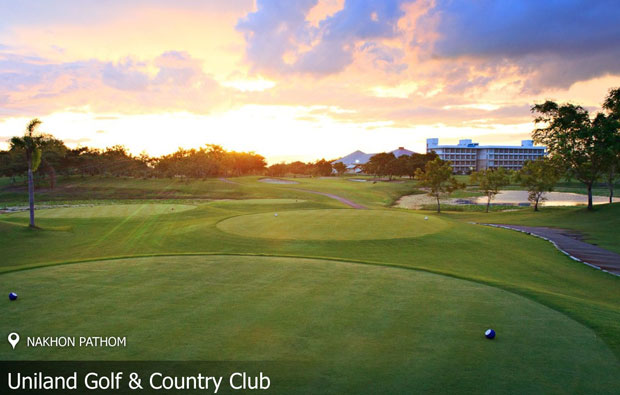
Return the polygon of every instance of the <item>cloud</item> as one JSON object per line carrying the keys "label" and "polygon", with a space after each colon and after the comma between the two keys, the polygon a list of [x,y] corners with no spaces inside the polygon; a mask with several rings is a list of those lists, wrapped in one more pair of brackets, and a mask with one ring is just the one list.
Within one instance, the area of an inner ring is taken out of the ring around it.
{"label": "cloud", "polygon": [[407,69],[408,65],[402,61],[404,55],[404,51],[397,47],[391,47],[384,44],[372,41],[370,41],[361,46],[360,50],[368,54],[370,57],[375,68],[384,70],[385,72],[392,73],[399,73]]}
{"label": "cloud", "polygon": [[135,62],[131,59],[126,59],[115,64],[113,63],[107,63],[103,65],[102,76],[102,81],[107,85],[120,90],[135,91],[143,91],[148,87],[149,81],[149,76],[141,70],[145,67],[145,63],[139,63]]}
{"label": "cloud", "polygon": [[257,11],[249,14],[238,22],[237,29],[244,33],[247,42],[246,53],[248,58],[257,68],[262,69],[280,70],[288,68],[283,59],[284,54],[289,50],[293,50],[300,44],[309,44],[311,35],[315,31],[305,19],[306,14],[316,5],[318,0],[303,0],[296,2],[285,0],[257,0]]}
{"label": "cloud", "polygon": [[56,0],[52,1],[30,0],[20,0],[19,2],[9,1],[0,2],[0,14],[8,17],[0,19],[0,31],[10,28],[12,24],[27,25],[39,25],[48,23],[52,21],[63,23],[90,25],[101,21],[113,19],[120,14],[135,10],[143,10],[149,8],[171,8],[199,12],[203,11],[224,13],[236,11],[240,9],[246,9],[251,6],[252,0],[203,0],[199,1],[191,0],[176,0],[172,3],[168,0],[132,0],[131,2],[119,1],[81,0],[78,5],[74,0]]}
{"label": "cloud", "polygon": [[[353,62],[355,53],[365,50],[378,62],[389,63],[394,62],[394,55],[372,40],[392,38],[399,34],[398,21],[405,13],[400,6],[408,1],[398,0],[375,1],[369,0],[346,1],[342,10],[326,17],[315,26],[309,23],[306,18],[310,10],[317,4],[317,0],[303,0],[299,2],[276,0],[257,0],[257,11],[249,14],[238,22],[237,29],[245,34],[247,58],[256,69],[279,73],[304,73],[322,75],[340,72]],[[403,65],[397,65],[393,71],[403,70]]]}
{"label": "cloud", "polygon": [[620,71],[620,5],[614,0],[587,1],[583,0],[552,0],[548,1],[522,0],[460,2],[444,0],[437,0],[435,6],[423,18],[424,27],[435,26],[437,37],[432,46],[432,56],[449,59],[470,58],[503,60],[508,59],[519,67],[519,72],[529,75],[529,81],[524,88],[530,91],[539,91],[544,87],[568,87],[574,82]]}
{"label": "cloud", "polygon": [[56,62],[40,58],[23,56],[0,51],[0,101],[3,105],[3,111],[15,115],[34,115],[72,108],[79,108],[87,106],[93,111],[131,113],[147,111],[187,111],[206,114],[215,104],[226,101],[221,97],[223,89],[212,77],[202,71],[201,62],[184,52],[170,51],[150,60],[139,61],[133,58],[126,58],[118,62],[106,62],[95,59],[71,62]]}
{"label": "cloud", "polygon": [[202,66],[202,62],[197,59],[193,59],[188,53],[179,51],[167,51],[154,60],[154,64],[159,69],[156,76],[153,81],[157,85],[168,84],[174,86],[187,86],[199,80],[203,77]]}
{"label": "cloud", "polygon": [[571,56],[594,53],[619,47],[620,27],[620,7],[615,0],[588,1],[584,0],[520,0],[460,2],[439,0],[430,14],[439,14],[438,32],[442,38],[435,44],[435,53],[440,56],[453,57],[463,55],[492,56],[496,55],[512,57],[534,54],[548,53]]}

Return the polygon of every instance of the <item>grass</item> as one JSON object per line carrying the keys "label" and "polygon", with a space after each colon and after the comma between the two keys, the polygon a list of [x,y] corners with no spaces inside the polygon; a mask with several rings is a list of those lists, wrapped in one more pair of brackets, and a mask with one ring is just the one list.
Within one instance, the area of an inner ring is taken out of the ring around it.
{"label": "grass", "polygon": [[440,218],[434,218],[429,221],[424,219],[424,215],[395,211],[373,210],[356,211],[352,210],[312,210],[286,211],[278,213],[266,213],[238,216],[230,218],[218,223],[217,227],[223,231],[246,237],[255,237],[275,239],[304,240],[364,240],[418,237],[445,229],[449,224]]}
{"label": "grass", "polygon": [[[166,204],[156,203],[146,204],[126,204],[104,205],[88,206],[84,207],[54,208],[36,210],[35,215],[39,218],[90,218],[113,217],[140,217],[153,215],[170,214],[190,210],[196,207],[192,205],[182,204]],[[15,217],[29,217],[29,211],[23,211],[13,215]]]}
{"label": "grass", "polygon": [[[21,288],[23,297],[18,303],[5,303],[0,308],[0,315],[11,318],[0,323],[2,333],[14,330],[32,336],[77,336],[107,333],[124,334],[129,338],[127,348],[94,350],[87,354],[76,348],[57,349],[44,354],[37,349],[21,347],[16,355],[6,342],[0,345],[0,357],[4,359],[80,359],[131,360],[146,358],[161,360],[183,360],[302,361],[311,363],[310,377],[318,377],[339,372],[339,380],[327,381],[321,391],[336,393],[368,392],[368,373],[374,378],[371,387],[383,393],[398,392],[405,388],[424,386],[429,391],[450,387],[465,392],[480,391],[480,377],[493,392],[559,392],[569,381],[576,392],[612,392],[620,369],[607,363],[614,358],[607,347],[590,329],[542,305],[493,287],[424,272],[321,260],[265,257],[211,256],[142,258],[59,266],[4,275],[4,280]],[[481,335],[489,325],[497,329],[499,336],[492,343]],[[445,371],[452,372],[447,378],[428,380]],[[4,284],[0,292],[8,291]]]}
{"label": "grass", "polygon": [[[137,359],[158,358],[165,349],[180,359],[195,358],[199,351],[237,358],[289,358],[294,354],[320,359],[325,357],[335,365],[329,380],[336,393],[362,391],[363,387],[347,387],[347,377],[376,379],[376,383],[393,384],[386,392],[417,388],[432,392],[442,383],[453,392],[605,392],[610,384],[618,384],[620,348],[620,279],[570,260],[545,241],[516,232],[474,225],[469,222],[515,223],[567,227],[584,232],[591,241],[618,252],[620,204],[599,206],[592,214],[581,208],[544,208],[539,214],[527,209],[511,212],[469,212],[419,213],[387,208],[399,195],[415,190],[415,183],[353,182],[343,179],[295,179],[299,185],[260,184],[256,177],[244,177],[231,184],[215,180],[190,182],[175,180],[111,180],[92,178],[73,197],[87,200],[89,190],[113,189],[108,198],[92,202],[123,202],[121,190],[141,191],[134,197],[143,204],[169,181],[174,194],[153,199],[149,203],[179,202],[196,208],[172,213],[154,209],[150,215],[103,216],[70,214],[77,208],[59,208],[55,219],[38,216],[39,229],[29,229],[23,213],[0,216],[0,291],[17,289],[22,297],[16,304],[0,304],[0,316],[13,315],[22,327],[60,330],[74,324],[78,332],[114,327],[138,340],[128,355],[98,355],[102,360],[133,356]],[[338,194],[372,209],[354,211],[336,200],[298,190],[314,190]],[[68,355],[57,349],[38,354],[36,348],[27,358],[94,358],[90,355]],[[193,341],[181,346],[143,339],[177,339],[185,330]],[[498,342],[488,342],[480,337],[486,325],[498,328]],[[93,318],[76,322],[76,315],[91,306]],[[280,228],[269,226],[275,211],[287,226]],[[206,341],[209,331],[224,335],[222,343]],[[64,194],[49,196],[59,202],[68,200]],[[96,206],[91,211],[117,209]],[[597,379],[581,378],[584,371]],[[68,181],[63,181],[65,189],[74,189]],[[230,255],[258,256],[233,259]],[[234,201],[208,201],[219,197]],[[290,258],[267,259],[264,255]],[[81,261],[75,265],[52,265]],[[342,378],[332,377],[335,370]]]}
{"label": "grass", "polygon": [[544,207],[538,212],[534,212],[532,208],[527,208],[505,212],[496,212],[489,215],[482,215],[465,213],[461,214],[446,214],[450,217],[463,220],[491,223],[542,226],[564,228],[579,231],[585,236],[585,240],[593,244],[597,244],[604,248],[620,253],[620,238],[616,230],[620,228],[620,203],[609,205],[597,205],[592,212],[583,207]]}
{"label": "grass", "polygon": [[[361,183],[349,181],[347,177],[315,178],[288,178],[298,182],[297,184],[273,184],[257,182],[261,177],[241,177],[232,179],[235,183],[228,183],[218,179],[192,180],[179,178],[167,179],[148,179],[101,177],[73,177],[60,177],[54,189],[49,189],[44,185],[36,190],[37,202],[49,202],[79,200],[166,199],[261,199],[267,198],[304,199],[309,195],[297,189],[307,189],[336,194],[349,198],[354,198],[361,204],[377,207],[391,205],[399,196],[415,191],[415,181],[405,180],[401,183],[391,182],[371,182]],[[15,185],[10,185],[0,188],[0,205],[23,205],[27,200],[27,189],[25,184],[22,182]],[[323,199],[329,202],[329,197]]]}

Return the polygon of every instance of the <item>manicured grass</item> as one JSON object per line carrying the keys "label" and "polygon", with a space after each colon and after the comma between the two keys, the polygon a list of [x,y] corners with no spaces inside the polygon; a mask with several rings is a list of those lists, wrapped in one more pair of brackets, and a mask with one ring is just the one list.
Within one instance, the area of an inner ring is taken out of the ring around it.
{"label": "manicured grass", "polygon": [[[361,392],[404,393],[412,388],[467,393],[543,393],[562,392],[613,393],[620,370],[610,349],[588,328],[551,309],[527,299],[496,288],[444,276],[403,269],[318,260],[264,257],[209,256],[137,258],[67,265],[4,274],[0,293],[16,290],[21,296],[17,302],[0,304],[1,332],[17,331],[24,336],[76,336],[110,334],[127,336],[127,348],[82,350],[74,348],[36,349],[20,345],[16,354],[5,341],[0,344],[1,359],[205,360],[310,361],[308,378],[326,377],[319,388],[312,380],[300,383],[299,392],[357,393]],[[499,336],[491,342],[482,335],[487,327],[495,328]]]}
{"label": "manicured grass", "polygon": [[469,221],[474,220],[478,222],[510,224],[564,228],[579,231],[585,236],[586,241],[593,243],[610,250],[620,253],[620,235],[618,231],[620,227],[620,203],[611,204],[597,205],[592,212],[583,207],[543,207],[539,212],[535,212],[532,208],[522,209],[514,211],[485,214],[474,214],[466,213],[460,214],[450,213],[446,214],[451,217]]}
{"label": "manicured grass", "polygon": [[226,200],[213,202],[218,205],[224,206],[247,205],[271,205],[290,204],[294,204],[303,203],[307,200],[299,199],[240,199],[236,200]]}
{"label": "manicured grass", "polygon": [[449,223],[437,217],[425,221],[425,215],[404,212],[400,211],[370,210],[357,211],[353,210],[302,210],[300,211],[285,211],[277,213],[266,213],[238,216],[230,218],[218,223],[218,228],[225,232],[247,237],[300,240],[363,240],[417,237],[428,234],[438,232],[448,227]]}
{"label": "manicured grass", "polygon": [[[35,215],[39,218],[90,218],[113,217],[127,217],[127,218],[166,214],[171,214],[194,209],[196,206],[183,204],[162,204],[153,203],[149,204],[129,204],[101,205],[82,207],[55,208],[36,210]],[[7,217],[29,217],[29,212],[23,211],[21,212],[7,215]]]}
{"label": "manicured grass", "polygon": [[[410,180],[402,180],[402,182],[371,182],[361,183],[348,181],[346,177],[312,178],[289,178],[298,184],[270,184],[257,181],[262,177],[256,176],[241,177],[231,179],[234,183],[225,182],[218,179],[193,180],[180,178],[168,179],[146,179],[103,177],[59,177],[55,190],[49,189],[44,183],[36,189],[36,202],[46,202],[78,200],[158,199],[271,199],[275,198],[294,199],[307,199],[309,194],[295,189],[307,189],[336,194],[353,199],[362,204],[375,207],[389,206],[401,195],[415,191],[415,182]],[[27,200],[27,189],[24,181],[14,185],[6,185],[0,188],[0,205],[23,205]],[[327,202],[332,200],[326,197],[312,199]]]}
{"label": "manicured grass", "polygon": [[[539,214],[527,209],[500,213],[433,213],[384,208],[400,195],[415,190],[415,183],[352,182],[345,179],[297,179],[298,185],[261,184],[255,176],[236,179],[237,185],[215,180],[188,182],[181,180],[119,180],[93,177],[80,186],[69,180],[62,181],[59,190],[77,189],[74,198],[87,200],[92,191],[96,203],[122,203],[124,194],[135,197],[142,204],[180,203],[196,208],[172,213],[144,207],[152,215],[94,216],[65,215],[76,208],[51,209],[61,213],[54,218],[37,215],[38,229],[28,229],[25,215],[0,215],[0,286],[2,293],[20,283],[20,301],[0,307],[0,316],[19,313],[26,306],[20,322],[33,319],[31,328],[66,329],[65,318],[74,323],[73,311],[84,312],[90,299],[72,299],[72,292],[95,299],[97,326],[116,327],[139,339],[183,337],[182,330],[196,326],[203,331],[188,333],[193,341],[178,347],[175,359],[198,358],[195,346],[209,356],[217,348],[223,357],[290,358],[291,354],[314,356],[334,355],[334,369],[326,371],[339,394],[347,381],[334,376],[336,371],[384,384],[394,382],[393,393],[404,387],[431,391],[443,382],[451,392],[556,392],[605,392],[605,379],[582,382],[581,373],[590,371],[564,352],[568,349],[597,367],[617,384],[620,349],[620,279],[570,260],[545,241],[515,232],[476,225],[470,222],[494,222],[567,227],[585,232],[590,240],[613,250],[620,244],[620,205],[599,206],[592,214],[581,208],[544,208]],[[191,257],[202,254],[246,254],[325,258],[357,262],[274,260]],[[140,340],[128,355],[141,359],[157,358],[162,342]],[[478,326],[489,326],[502,322],[497,342],[470,343],[461,336],[481,336]],[[338,201],[298,189],[314,190],[341,195],[373,210],[353,210]],[[530,322],[530,310],[556,323],[531,322],[547,345],[540,345],[534,335],[516,322]],[[238,338],[212,344],[203,339],[211,332],[236,334]],[[442,297],[426,282],[419,283],[424,271],[444,275],[434,282]],[[467,287],[498,291],[464,294],[457,279],[469,280]],[[62,356],[58,358],[125,358],[115,354]],[[141,260],[100,261],[107,258],[171,255]],[[528,361],[531,380],[522,379],[520,360]],[[556,354],[573,364],[554,371]],[[589,329],[605,344],[600,350],[586,333]],[[236,300],[243,321],[228,313]],[[305,309],[313,319],[310,325],[298,319]],[[27,304],[29,293],[45,310]],[[616,359],[602,358],[606,346]],[[87,209],[107,211],[119,208],[97,206]],[[44,266],[68,262],[83,262],[50,268]],[[85,320],[75,328],[88,328],[92,323]],[[385,355],[393,359],[394,365],[376,356]],[[60,203],[63,194],[47,196]],[[212,301],[224,309],[211,311]],[[355,311],[369,319],[365,325]],[[198,312],[194,316],[185,307],[191,306]],[[503,383],[494,374],[503,371]],[[312,306],[325,306],[318,314]],[[235,232],[222,230],[228,223]],[[569,381],[566,371],[577,376]],[[563,343],[565,335],[574,346]],[[508,363],[519,367],[509,371]],[[215,198],[238,200],[209,201]],[[298,286],[298,295],[289,293]],[[243,294],[243,302],[233,298]],[[513,390],[520,381],[521,391]]]}

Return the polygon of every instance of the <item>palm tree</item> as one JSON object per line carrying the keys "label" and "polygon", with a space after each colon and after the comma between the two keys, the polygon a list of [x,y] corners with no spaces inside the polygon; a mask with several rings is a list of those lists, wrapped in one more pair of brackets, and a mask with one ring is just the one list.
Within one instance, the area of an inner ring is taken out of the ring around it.
{"label": "palm tree", "polygon": [[38,118],[34,118],[27,124],[26,132],[23,137],[12,137],[10,141],[11,150],[21,150],[25,153],[28,166],[28,191],[29,195],[30,227],[35,227],[34,214],[34,189],[33,174],[38,168],[41,161],[42,150],[41,149],[44,137],[41,135],[35,135],[36,128],[42,123]]}

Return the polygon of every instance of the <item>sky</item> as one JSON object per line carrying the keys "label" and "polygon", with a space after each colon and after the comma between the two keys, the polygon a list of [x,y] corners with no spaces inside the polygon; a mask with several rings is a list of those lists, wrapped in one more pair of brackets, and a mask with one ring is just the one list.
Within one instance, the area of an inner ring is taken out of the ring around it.
{"label": "sky", "polygon": [[467,137],[482,144],[520,144],[521,139],[528,139],[533,128],[530,106],[548,99],[579,104],[597,112],[609,88],[620,87],[620,3],[616,0],[472,0],[231,0],[175,1],[153,0],[0,0],[0,149],[6,149],[9,137],[22,134],[29,119],[37,117],[44,121],[40,129],[65,141],[69,147],[125,145],[132,153],[164,154],[209,143],[218,144],[229,150],[254,151],[266,157],[269,163],[297,160],[335,159],[358,149],[367,152],[389,151],[401,146],[424,153],[426,138],[438,137],[443,144]]}

